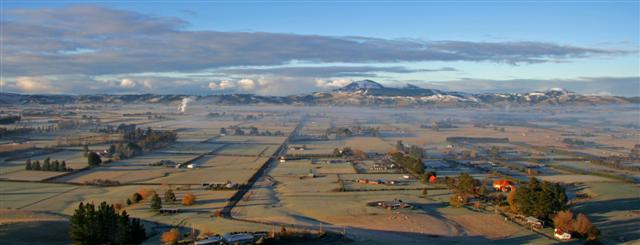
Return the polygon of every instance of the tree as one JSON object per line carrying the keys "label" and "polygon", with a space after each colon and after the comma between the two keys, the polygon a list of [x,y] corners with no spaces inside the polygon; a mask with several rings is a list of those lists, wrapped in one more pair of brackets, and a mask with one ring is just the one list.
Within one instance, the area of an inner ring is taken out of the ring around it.
{"label": "tree", "polygon": [[227,135],[227,131],[226,128],[221,128],[219,134],[222,135]]}
{"label": "tree", "polygon": [[468,200],[465,196],[457,194],[455,194],[450,197],[449,204],[454,207],[459,208],[466,204]]}
{"label": "tree", "polygon": [[63,160],[60,165],[58,171],[68,171],[66,164],[66,162],[67,161]]}
{"label": "tree", "polygon": [[597,240],[600,235],[600,230],[595,227],[592,227],[590,231],[588,232],[587,237],[588,240]]}
{"label": "tree", "polygon": [[84,204],[81,202],[70,219],[70,236],[74,244],[141,244],[146,238],[144,227],[140,223],[138,219],[130,219],[125,210],[120,214],[117,212],[113,205],[109,205],[104,201],[96,208],[94,204],[90,203]]}
{"label": "tree", "polygon": [[179,230],[175,228],[172,228],[172,229],[168,231],[163,233],[161,236],[161,240],[163,244],[171,245],[176,244],[177,244],[178,240],[181,236],[181,234]]}
{"label": "tree", "polygon": [[130,198],[127,198],[126,203],[128,205],[132,205],[132,202]]}
{"label": "tree", "polygon": [[32,165],[33,170],[41,170],[41,166],[38,160],[36,160],[33,166]]}
{"label": "tree", "polygon": [[240,128],[236,128],[235,131],[235,135],[244,135],[244,131]]}
{"label": "tree", "polygon": [[27,159],[25,165],[25,169],[28,170],[32,170],[32,166],[31,159]]}
{"label": "tree", "polygon": [[51,171],[59,171],[59,168],[60,164],[58,160],[57,160],[53,161],[53,162],[51,166]]}
{"label": "tree", "polygon": [[592,223],[591,222],[586,215],[585,215],[581,213],[579,214],[578,214],[575,221],[573,225],[573,230],[582,236],[587,236],[593,227]]}
{"label": "tree", "polygon": [[143,200],[143,199],[142,195],[137,192],[132,195],[133,202],[138,203],[142,200]]}
{"label": "tree", "polygon": [[333,156],[336,157],[341,157],[342,155],[342,153],[339,148],[335,148],[333,151]]}
{"label": "tree", "polygon": [[488,183],[488,179],[484,179],[481,184],[479,188],[478,189],[478,195],[482,197],[485,197],[487,193],[486,186],[487,188]]}
{"label": "tree", "polygon": [[150,203],[150,207],[152,210],[157,211],[161,209],[162,207],[162,202],[160,198],[157,194],[154,194],[152,198]]}
{"label": "tree", "polygon": [[172,190],[170,189],[168,189],[164,194],[164,201],[167,202],[174,202],[176,201],[176,197]]}
{"label": "tree", "polygon": [[475,193],[475,181],[472,176],[467,173],[461,173],[458,178],[457,184],[456,184],[455,188],[455,192],[460,195],[464,196]]}
{"label": "tree", "polygon": [[85,157],[88,157],[89,151],[90,151],[88,145],[84,144],[86,145],[83,145],[83,152]]}
{"label": "tree", "polygon": [[91,166],[97,166],[101,164],[102,162],[101,158],[100,157],[97,153],[93,152],[89,152],[87,157],[88,161],[88,165]]}
{"label": "tree", "polygon": [[507,200],[511,211],[517,214],[518,210],[516,203],[516,194],[517,190],[512,190],[508,195]]}
{"label": "tree", "polygon": [[548,220],[550,220],[553,215],[559,211],[566,210],[567,208],[567,200],[568,200],[563,187],[556,183],[551,183],[546,181],[541,182],[534,177],[532,177],[527,185],[523,185],[515,191],[515,203],[518,211],[525,215],[532,216]]}
{"label": "tree", "polygon": [[561,211],[556,214],[553,218],[553,223],[555,228],[558,228],[568,232],[573,230],[574,225],[573,218],[573,214],[572,212],[567,210],[568,211]]}
{"label": "tree", "polygon": [[187,193],[182,199],[182,204],[186,206],[189,206],[194,204],[196,200],[196,196],[191,193]]}
{"label": "tree", "polygon": [[257,128],[253,126],[251,128],[250,126],[250,131],[249,135],[258,135],[259,133]]}
{"label": "tree", "polygon": [[50,158],[48,157],[46,158],[45,159],[42,166],[42,170],[47,171],[49,171],[51,167],[50,164]]}

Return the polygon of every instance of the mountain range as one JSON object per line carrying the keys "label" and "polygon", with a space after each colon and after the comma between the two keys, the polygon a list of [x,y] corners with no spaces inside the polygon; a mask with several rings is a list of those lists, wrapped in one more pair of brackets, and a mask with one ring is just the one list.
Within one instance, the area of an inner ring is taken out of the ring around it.
{"label": "mountain range", "polygon": [[110,95],[106,94],[90,95],[36,95],[9,93],[0,93],[0,104],[64,104],[87,103],[169,103],[189,97],[199,102],[206,103],[229,105],[262,104],[321,105],[381,106],[424,106],[447,107],[480,107],[503,106],[533,106],[556,105],[596,105],[619,104],[640,104],[640,97],[630,97],[586,95],[575,93],[559,88],[553,88],[548,90],[524,93],[475,93],[452,92],[423,88],[410,84],[400,88],[386,87],[381,84],[371,80],[363,80],[350,83],[343,87],[327,92],[316,92],[308,94],[284,96],[265,96],[249,94],[224,94],[199,96],[181,95],[136,94],[132,95]]}

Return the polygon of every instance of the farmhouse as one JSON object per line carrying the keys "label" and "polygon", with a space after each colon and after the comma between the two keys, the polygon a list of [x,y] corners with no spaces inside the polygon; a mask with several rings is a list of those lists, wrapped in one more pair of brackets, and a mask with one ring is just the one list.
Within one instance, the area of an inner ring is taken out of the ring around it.
{"label": "farmhouse", "polygon": [[394,200],[390,202],[386,201],[383,201],[368,203],[369,206],[375,206],[383,208],[389,210],[393,210],[403,208],[412,208],[412,205],[403,202],[402,200],[398,199],[394,199]]}
{"label": "farmhouse", "polygon": [[304,151],[306,148],[306,146],[305,145],[299,146],[291,145],[287,148],[290,150],[300,151]]}
{"label": "farmhouse", "polygon": [[508,192],[514,189],[516,189],[515,188],[512,182],[507,180],[497,180],[493,182],[493,186],[496,191]]}
{"label": "farmhouse", "polygon": [[571,234],[566,232],[563,230],[559,228],[555,228],[554,231],[554,237],[560,240],[570,240],[571,238]]}

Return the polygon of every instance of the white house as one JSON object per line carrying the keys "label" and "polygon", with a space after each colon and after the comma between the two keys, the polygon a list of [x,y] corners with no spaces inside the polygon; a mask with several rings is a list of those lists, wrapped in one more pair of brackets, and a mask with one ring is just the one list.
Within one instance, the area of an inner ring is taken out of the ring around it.
{"label": "white house", "polygon": [[555,228],[554,231],[554,235],[557,239],[562,240],[570,240],[571,238],[571,234],[564,231],[558,228]]}

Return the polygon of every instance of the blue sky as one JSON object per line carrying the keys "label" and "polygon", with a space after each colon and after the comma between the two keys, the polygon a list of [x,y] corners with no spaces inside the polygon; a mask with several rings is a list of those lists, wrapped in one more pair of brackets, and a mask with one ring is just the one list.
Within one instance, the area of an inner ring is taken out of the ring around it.
{"label": "blue sky", "polygon": [[[81,6],[75,1],[3,1],[2,8],[3,39],[8,49],[4,49],[3,86],[7,91],[36,93],[43,92],[72,93],[93,92],[136,93],[140,92],[215,93],[240,91],[264,94],[289,94],[330,89],[355,80],[369,78],[390,85],[399,85],[409,82],[425,87],[465,90],[469,92],[495,91],[516,92],[562,86],[578,92],[630,96],[640,96],[640,64],[638,52],[640,44],[640,7],[638,1],[398,1],[311,1],[294,3],[290,1],[211,1],[204,3],[193,1],[151,1],[132,3],[121,1],[84,2]],[[84,19],[69,16],[92,15],[92,11],[112,14],[96,17],[95,25],[102,27],[114,24],[106,33],[77,34],[42,23],[59,22],[63,28],[97,29],[89,24],[77,25]],[[189,49],[183,54],[150,54],[137,42],[145,35],[145,41],[159,42],[181,51],[191,44],[205,54],[196,61],[187,59],[200,52]],[[53,37],[40,34],[35,37],[26,34],[49,32],[53,35],[68,35],[47,50],[40,50],[37,40],[50,42]],[[86,44],[88,35],[119,39],[124,33],[129,36],[103,46]],[[16,31],[15,37],[29,36],[34,45],[13,45],[4,38]],[[120,57],[115,51],[149,56],[119,62],[109,57]],[[122,27],[149,27],[149,18],[159,30],[143,29],[135,36]],[[260,45],[227,47],[247,40],[261,40]],[[51,53],[66,55],[52,66],[47,59]],[[93,84],[90,90],[74,91],[75,85],[84,82]],[[202,37],[216,39],[223,36],[220,46],[204,43]],[[348,37],[358,37],[348,46],[343,46]],[[300,68],[294,73],[287,69],[283,75],[283,67]],[[48,57],[33,57],[34,53],[47,53]],[[288,50],[278,46],[279,42],[292,47]],[[125,19],[131,23],[122,23],[111,18]],[[236,38],[235,33],[252,33]],[[290,89],[293,82],[298,85],[295,90]],[[68,67],[58,63],[68,60]],[[412,50],[423,53],[414,56]],[[315,54],[316,49],[327,52]]]}

